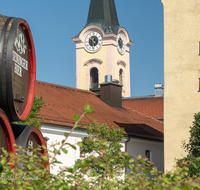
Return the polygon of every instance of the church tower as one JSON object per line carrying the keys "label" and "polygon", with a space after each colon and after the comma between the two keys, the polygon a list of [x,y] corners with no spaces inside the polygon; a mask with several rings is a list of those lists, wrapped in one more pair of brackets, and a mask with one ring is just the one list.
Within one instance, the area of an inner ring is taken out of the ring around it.
{"label": "church tower", "polygon": [[117,79],[122,86],[122,97],[130,97],[130,64],[129,47],[134,43],[130,41],[129,36],[125,28],[121,27],[119,24],[114,0],[91,0],[89,10],[87,22],[85,26],[81,32],[72,39],[76,44],[76,88],[88,90],[99,87],[99,84],[104,82],[105,75],[112,75],[112,79]]}

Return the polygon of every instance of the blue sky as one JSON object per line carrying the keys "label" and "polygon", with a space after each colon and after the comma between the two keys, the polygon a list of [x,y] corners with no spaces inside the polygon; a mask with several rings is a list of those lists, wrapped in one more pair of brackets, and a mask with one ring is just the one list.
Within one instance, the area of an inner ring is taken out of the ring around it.
{"label": "blue sky", "polygon": [[[90,0],[37,0],[0,0],[0,14],[8,16],[24,18],[27,21],[31,29],[34,41],[36,56],[37,80],[71,87],[75,87],[76,82],[75,43],[70,39],[82,30],[86,23],[89,8]],[[161,0],[115,0],[119,22],[121,26],[125,27],[129,34],[130,38],[134,43],[130,49],[130,61],[131,67],[130,71],[131,79],[131,96],[150,95],[154,95],[154,83],[164,83],[163,68],[163,5],[161,4]]]}

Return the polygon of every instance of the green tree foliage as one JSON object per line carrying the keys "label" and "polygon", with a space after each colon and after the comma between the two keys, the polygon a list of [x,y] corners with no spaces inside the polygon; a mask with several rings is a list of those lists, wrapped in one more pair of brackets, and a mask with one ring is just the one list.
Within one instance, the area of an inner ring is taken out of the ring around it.
{"label": "green tree foliage", "polygon": [[12,122],[15,124],[26,125],[37,127],[39,129],[41,129],[41,123],[43,119],[44,121],[44,118],[40,119],[36,118],[40,113],[40,110],[42,106],[44,103],[44,101],[42,95],[40,97],[36,96],[35,95],[33,103],[32,108],[28,116],[25,120],[16,122]]}
{"label": "green tree foliage", "polygon": [[[200,157],[200,112],[194,115],[194,120],[192,124],[192,126],[190,126],[190,130],[189,132],[190,134],[189,141],[187,144],[185,140],[183,143],[183,147],[188,154],[187,156],[179,160],[178,159],[178,164],[181,165],[183,165],[180,163],[184,162],[185,164],[189,164],[189,166],[188,167],[189,169],[188,174],[191,176],[199,176],[200,174],[200,162],[198,158]],[[190,164],[188,163],[192,163]]]}
{"label": "green tree foliage", "polygon": [[[51,155],[41,154],[41,150],[34,150],[33,156],[27,155],[25,151],[23,154],[12,153],[8,153],[4,150],[5,155],[1,158],[0,165],[0,189],[13,190],[17,189],[22,190],[26,189],[35,190],[88,190],[141,190],[188,190],[192,189],[199,190],[200,178],[196,177],[195,179],[188,176],[188,172],[189,168],[183,163],[182,167],[177,167],[174,171],[163,174],[151,165],[148,165],[145,159],[140,156],[137,157],[131,156],[121,150],[120,142],[123,137],[123,130],[115,129],[114,128],[110,129],[105,125],[96,124],[87,126],[88,137],[84,138],[83,141],[78,144],[88,154],[85,158],[78,161],[71,167],[66,167],[57,174],[55,175],[49,172],[49,168],[44,166],[44,164],[48,164],[49,166],[60,163],[56,156],[61,154],[61,152],[68,155],[68,147],[75,149],[77,147],[67,142],[67,141],[72,132],[82,126],[77,124],[87,113],[94,112],[87,103],[84,112],[81,116],[74,116],[75,124],[70,133],[64,133],[64,140],[58,143],[61,145],[57,148],[52,144],[53,150]],[[130,174],[125,175],[121,175],[126,165],[130,170]],[[20,161],[22,164],[22,168],[17,167]],[[153,177],[148,177],[149,172]],[[46,147],[40,147],[44,149]]]}
{"label": "green tree foliage", "polygon": [[200,176],[200,160],[198,156],[197,158],[195,157],[193,156],[195,155],[189,154],[187,156],[183,158],[178,160],[178,164],[180,167],[184,167],[186,164],[188,168],[188,175],[194,178],[197,176]]}
{"label": "green tree foliage", "polygon": [[[124,134],[124,130],[119,128],[117,129],[113,127],[109,128],[105,123],[101,125],[97,123],[91,124],[93,123],[91,123],[87,125],[87,132],[88,136],[84,138],[83,139],[81,143],[78,144],[81,148],[81,154],[83,153],[88,154],[93,156],[87,156],[86,160],[90,161],[93,159],[98,159],[98,162],[97,162],[90,167],[90,172],[92,171],[96,172],[100,175],[104,175],[108,171],[107,170],[109,166],[109,172],[113,174],[117,172],[119,174],[124,172],[124,168],[128,166],[129,161],[130,157],[127,153],[121,150],[123,146],[119,143],[122,141]],[[77,163],[81,161],[79,160],[78,159]],[[109,163],[108,165],[105,163]]]}

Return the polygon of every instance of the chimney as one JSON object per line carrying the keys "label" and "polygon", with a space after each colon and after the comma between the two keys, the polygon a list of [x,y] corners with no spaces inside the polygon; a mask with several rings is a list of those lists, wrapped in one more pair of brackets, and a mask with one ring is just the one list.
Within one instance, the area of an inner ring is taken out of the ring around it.
{"label": "chimney", "polygon": [[163,86],[165,86],[161,83],[156,83],[154,84],[155,88],[154,87],[155,91],[155,97],[162,97],[163,95]]}
{"label": "chimney", "polygon": [[110,75],[106,75],[105,78],[105,82],[100,84],[100,99],[102,100],[108,104],[114,107],[122,107],[122,85],[119,85],[117,80],[112,80],[112,76]]}
{"label": "chimney", "polygon": [[112,82],[112,75],[105,75],[105,82]]}

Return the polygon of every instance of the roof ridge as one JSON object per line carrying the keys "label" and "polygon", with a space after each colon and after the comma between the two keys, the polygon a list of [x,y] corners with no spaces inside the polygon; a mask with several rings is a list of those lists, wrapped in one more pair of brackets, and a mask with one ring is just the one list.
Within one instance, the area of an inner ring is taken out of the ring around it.
{"label": "roof ridge", "polygon": [[161,96],[149,95],[145,95],[143,96],[138,96],[128,97],[124,97],[123,96],[122,101],[135,100],[140,100],[143,99],[141,100],[146,99],[158,99],[162,98],[162,99],[165,97]]}
{"label": "roof ridge", "polygon": [[129,110],[136,112],[141,115],[143,115],[148,118],[150,118],[156,121],[157,122],[161,123],[162,125],[163,123],[163,122],[156,119],[147,115],[137,111],[138,110],[134,110],[130,108],[123,105],[121,106]]}
{"label": "roof ridge", "polygon": [[62,85],[50,83],[42,81],[36,80],[37,83],[43,83],[44,84],[53,86],[62,88],[67,89],[71,89],[72,90],[81,92],[95,95],[96,97],[97,94],[88,90],[86,90],[75,88]]}

